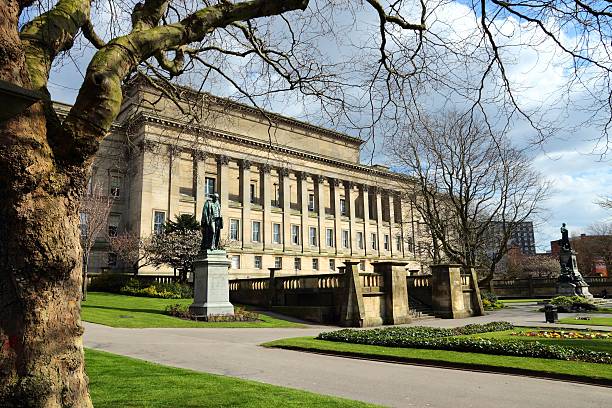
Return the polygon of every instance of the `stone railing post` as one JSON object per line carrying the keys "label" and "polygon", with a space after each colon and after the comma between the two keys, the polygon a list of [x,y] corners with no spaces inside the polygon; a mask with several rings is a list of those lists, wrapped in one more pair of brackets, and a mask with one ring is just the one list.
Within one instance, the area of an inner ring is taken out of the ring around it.
{"label": "stone railing post", "polygon": [[340,325],[350,327],[363,327],[364,321],[366,317],[363,299],[363,292],[358,269],[359,261],[345,261],[346,272],[343,274],[345,279],[344,292],[341,300],[342,302],[340,320]]}
{"label": "stone railing post", "polygon": [[385,316],[384,323],[393,325],[409,323],[411,320],[409,313],[407,283],[405,266],[407,265],[407,262],[399,261],[381,261],[373,263],[374,272],[382,275],[384,280],[385,302]]}
{"label": "stone railing post", "polygon": [[432,277],[432,303],[434,314],[439,317],[446,318],[464,318],[470,315],[465,306],[462,287],[461,276],[461,266],[456,264],[445,264],[441,265],[431,265]]}
{"label": "stone railing post", "polygon": [[275,267],[272,267],[268,268],[270,272],[268,288],[268,307],[271,308],[275,305],[276,295],[276,293],[275,272],[281,269],[282,268]]}

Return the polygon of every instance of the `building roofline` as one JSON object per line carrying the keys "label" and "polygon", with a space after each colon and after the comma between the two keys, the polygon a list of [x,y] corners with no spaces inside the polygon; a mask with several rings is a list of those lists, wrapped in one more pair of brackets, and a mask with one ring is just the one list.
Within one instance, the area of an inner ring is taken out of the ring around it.
{"label": "building roofline", "polygon": [[[192,98],[204,96],[214,101],[221,102],[218,105],[224,104],[238,111],[245,111],[256,116],[269,117],[281,123],[291,126],[324,134],[333,138],[338,138],[346,140],[359,146],[366,142],[362,139],[331,129],[316,125],[277,113],[258,108],[226,98],[214,95],[207,92],[201,92],[189,87],[181,85],[174,85],[184,91]],[[145,86],[149,89],[159,94],[161,92],[137,77],[127,83],[128,88],[133,89],[138,86]]]}

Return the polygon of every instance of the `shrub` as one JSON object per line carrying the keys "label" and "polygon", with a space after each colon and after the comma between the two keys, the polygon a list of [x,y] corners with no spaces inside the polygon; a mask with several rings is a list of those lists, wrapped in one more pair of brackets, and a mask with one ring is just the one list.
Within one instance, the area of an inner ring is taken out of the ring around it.
{"label": "shrub", "polygon": [[[448,330],[464,334],[483,333],[486,325],[470,325],[462,328],[450,329],[437,329],[417,327],[409,329],[405,331],[393,329],[381,329],[365,330],[345,329],[337,331],[321,333],[317,338],[323,340],[390,347],[419,348],[502,355],[580,361],[597,363],[612,364],[612,355],[605,352],[598,352],[553,345],[543,344],[536,341],[531,342],[477,338],[455,337],[444,335]],[[489,331],[505,330],[513,325],[505,322],[494,322],[491,326]],[[424,336],[416,336],[417,332]]]}
{"label": "shrub", "polygon": [[[558,312],[566,313],[586,311],[598,310],[598,307],[585,298],[580,296],[558,296],[550,300],[550,304],[557,306]],[[540,311],[544,311],[543,307]]]}
{"label": "shrub", "polygon": [[499,301],[497,295],[491,292],[487,291],[481,291],[481,296],[483,304],[483,307],[488,310],[500,309],[506,307],[503,303]]}
{"label": "shrub", "polygon": [[116,293],[120,293],[122,287],[131,279],[131,275],[120,274],[116,273],[104,273],[99,275],[92,275],[91,278],[92,278],[91,282],[88,286],[88,291],[94,291]]}
{"label": "shrub", "polygon": [[141,281],[137,279],[131,279],[121,288],[120,293],[128,295],[159,298],[171,299],[188,298],[193,297],[193,290],[189,285],[177,283],[162,283]]}

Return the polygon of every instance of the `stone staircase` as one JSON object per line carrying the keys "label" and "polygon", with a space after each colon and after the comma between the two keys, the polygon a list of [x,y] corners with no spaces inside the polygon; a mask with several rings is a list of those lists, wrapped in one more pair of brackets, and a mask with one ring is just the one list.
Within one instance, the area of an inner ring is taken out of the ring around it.
{"label": "stone staircase", "polygon": [[434,319],[436,318],[431,307],[431,306],[425,304],[419,300],[409,295],[408,298],[409,309],[411,316],[413,320],[421,320]]}

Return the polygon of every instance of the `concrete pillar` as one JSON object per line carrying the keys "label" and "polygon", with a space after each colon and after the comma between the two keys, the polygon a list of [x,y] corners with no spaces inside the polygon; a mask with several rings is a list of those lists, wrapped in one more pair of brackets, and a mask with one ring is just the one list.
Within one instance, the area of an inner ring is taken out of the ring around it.
{"label": "concrete pillar", "polygon": [[308,194],[307,185],[308,173],[302,171],[302,172],[297,173],[298,179],[298,186],[300,206],[301,216],[301,227],[302,241],[301,239],[302,251],[304,253],[310,249],[310,244],[309,240],[310,238],[308,222]]}
{"label": "concrete pillar", "polygon": [[344,275],[345,283],[343,286],[345,289],[342,300],[340,320],[340,325],[350,327],[363,327],[367,324],[365,308],[363,298],[363,292],[358,269],[359,261],[345,261],[345,271]]}
{"label": "concrete pillar", "polygon": [[315,186],[315,197],[317,204],[318,219],[319,241],[319,252],[322,253],[324,249],[326,233],[325,224],[325,214],[324,191],[325,186],[324,183],[324,177],[320,175],[316,177]]}
{"label": "concrete pillar", "polygon": [[444,265],[433,265],[430,267],[432,272],[432,279],[431,283],[432,289],[432,305],[434,313],[437,317],[448,318],[462,318],[470,316],[464,301],[461,278],[460,265],[454,264],[446,264]]}
{"label": "concrete pillar", "polygon": [[205,202],[207,198],[205,195],[205,172],[206,168],[205,164],[206,156],[203,151],[195,150],[192,153],[194,170],[195,168],[196,179],[194,183],[195,187],[195,216],[198,222],[201,222],[202,211]]}
{"label": "concrete pillar", "polygon": [[279,173],[282,178],[282,186],[281,190],[282,198],[283,222],[283,247],[284,251],[288,251],[291,247],[292,243],[291,242],[290,205],[290,184],[289,171],[285,168],[279,169]]}
{"label": "concrete pillar", "polygon": [[378,255],[379,257],[386,254],[383,244],[384,244],[384,239],[385,229],[383,225],[382,210],[382,191],[379,187],[375,189],[376,197],[376,227],[378,243],[377,248],[378,246]]}
{"label": "concrete pillar", "polygon": [[270,166],[266,164],[262,164],[260,167],[260,181],[261,189],[260,187],[262,201],[263,213],[262,237],[263,241],[263,248],[266,249],[272,242],[271,206],[272,193],[271,190],[271,170]]}
{"label": "concrete pillar", "polygon": [[370,230],[369,215],[369,186],[364,184],[361,191],[362,195],[364,214],[364,227],[363,231],[364,237],[364,247],[363,254],[367,256],[370,253],[372,253],[371,246]]}
{"label": "concrete pillar", "polygon": [[332,190],[334,217],[334,234],[335,253],[339,255],[342,251],[341,232],[342,226],[341,222],[340,201],[340,188],[341,184],[339,179],[330,179],[330,183],[332,186]]}
{"label": "concrete pillar", "polygon": [[220,154],[217,158],[217,182],[216,191],[219,195],[221,213],[223,217],[224,232],[223,230],[221,237],[227,237],[228,235],[229,223],[228,219],[229,197],[229,182],[228,178],[229,172],[228,166],[229,162],[229,157]]}
{"label": "concrete pillar", "polygon": [[250,180],[250,172],[251,162],[246,159],[240,160],[240,192],[242,204],[242,211],[241,213],[242,217],[241,222],[242,226],[242,248],[245,249],[252,247],[252,240],[251,233],[252,229],[250,213],[251,214]]}

